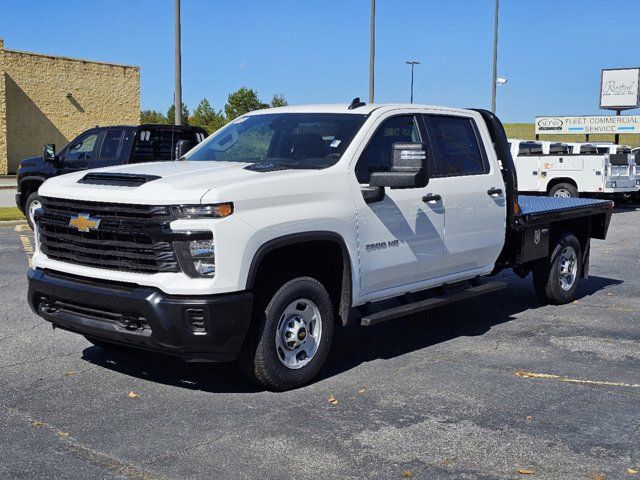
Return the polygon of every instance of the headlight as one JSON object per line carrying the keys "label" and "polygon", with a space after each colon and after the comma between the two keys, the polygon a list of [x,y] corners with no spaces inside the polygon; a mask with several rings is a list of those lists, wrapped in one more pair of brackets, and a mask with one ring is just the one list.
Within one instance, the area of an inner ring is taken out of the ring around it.
{"label": "headlight", "polygon": [[213,277],[215,274],[215,251],[213,238],[209,240],[199,240],[180,242],[176,242],[180,263],[184,272],[189,276],[194,278],[203,277]]}
{"label": "headlight", "polygon": [[222,204],[206,205],[180,205],[171,207],[172,211],[177,217],[186,218],[223,218],[233,214],[233,203],[220,203]]}

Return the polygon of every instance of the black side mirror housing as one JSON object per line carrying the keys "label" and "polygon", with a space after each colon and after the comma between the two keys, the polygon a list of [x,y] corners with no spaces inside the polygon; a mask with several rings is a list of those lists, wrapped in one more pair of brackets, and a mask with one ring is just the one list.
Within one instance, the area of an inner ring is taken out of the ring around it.
{"label": "black side mirror housing", "polygon": [[370,175],[370,186],[377,187],[390,187],[391,189],[410,188],[419,188],[427,186],[429,180],[428,176],[427,159],[427,149],[425,144],[421,143],[395,143],[393,146],[392,163],[390,171],[386,172],[375,172]]}
{"label": "black side mirror housing", "polygon": [[57,158],[56,157],[56,151],[55,144],[45,144],[43,148],[43,160],[46,162],[55,162]]}
{"label": "black side mirror housing", "polygon": [[191,143],[190,141],[186,140],[181,140],[177,142],[176,147],[176,159],[180,159],[182,157],[192,148]]}

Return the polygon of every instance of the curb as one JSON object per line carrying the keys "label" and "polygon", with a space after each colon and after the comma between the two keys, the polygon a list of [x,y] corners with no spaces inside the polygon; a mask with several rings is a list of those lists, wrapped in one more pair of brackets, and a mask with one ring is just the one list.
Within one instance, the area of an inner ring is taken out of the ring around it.
{"label": "curb", "polygon": [[16,190],[17,188],[17,186],[5,185],[0,185],[0,190],[8,190],[12,189]]}
{"label": "curb", "polygon": [[28,223],[25,221],[27,220],[11,220],[7,221],[0,221],[0,228],[2,227],[6,227],[15,226]]}

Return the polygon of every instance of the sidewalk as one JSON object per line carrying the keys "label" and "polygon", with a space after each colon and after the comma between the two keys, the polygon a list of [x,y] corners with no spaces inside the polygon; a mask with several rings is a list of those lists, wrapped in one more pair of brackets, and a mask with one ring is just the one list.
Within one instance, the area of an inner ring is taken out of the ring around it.
{"label": "sidewalk", "polygon": [[0,190],[7,189],[15,189],[16,187],[16,177],[14,176],[8,176],[0,175]]}

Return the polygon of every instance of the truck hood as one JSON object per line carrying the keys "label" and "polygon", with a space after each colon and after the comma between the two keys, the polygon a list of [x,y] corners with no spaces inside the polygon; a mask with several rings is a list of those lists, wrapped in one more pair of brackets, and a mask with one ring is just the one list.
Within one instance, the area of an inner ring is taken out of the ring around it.
{"label": "truck hood", "polygon": [[[252,164],[235,162],[175,161],[167,161],[110,167],[72,173],[47,180],[39,190],[40,195],[50,197],[118,203],[153,204],[197,204],[208,191],[224,186],[241,183],[259,177],[268,176],[289,175],[297,171],[294,170],[255,171],[245,168]],[[106,173],[149,176],[148,181],[139,186],[105,185],[90,183],[79,183],[88,173]]]}

